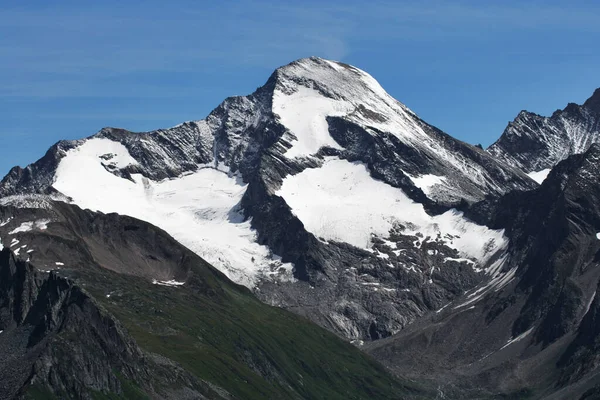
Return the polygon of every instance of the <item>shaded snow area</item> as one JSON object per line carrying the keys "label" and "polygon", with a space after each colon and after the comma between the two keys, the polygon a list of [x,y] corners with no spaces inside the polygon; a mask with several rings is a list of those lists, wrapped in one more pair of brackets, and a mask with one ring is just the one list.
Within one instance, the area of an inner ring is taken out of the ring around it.
{"label": "shaded snow area", "polygon": [[549,168],[542,170],[528,173],[527,175],[535,181],[540,184],[546,179],[551,169]]}
{"label": "shaded snow area", "polygon": [[281,121],[296,137],[291,146],[284,155],[290,158],[301,156],[307,156],[315,153],[322,147],[327,146],[342,149],[329,134],[326,117],[344,115],[353,109],[352,105],[346,102],[330,99],[323,96],[315,90],[301,86],[293,94],[287,95],[279,91],[275,91],[273,99],[273,111],[280,116]]}
{"label": "shaded snow area", "polygon": [[[154,182],[138,174],[132,174],[133,181],[116,176],[106,166],[107,161],[119,169],[136,163],[124,146],[108,139],[94,138],[69,151],[59,164],[55,177],[54,187],[65,195],[71,197],[78,206],[106,213],[115,212],[144,220],[165,230],[178,241],[215,266],[235,282],[252,287],[260,277],[283,272],[279,279],[291,279],[292,264],[283,264],[269,252],[269,248],[256,244],[256,233],[251,229],[249,221],[244,221],[238,205],[247,187],[241,180],[225,171],[206,166],[193,173],[169,180]],[[108,161],[106,154],[112,155]]]}
{"label": "shaded snow area", "polygon": [[47,225],[51,221],[47,219],[43,219],[43,220],[24,222],[18,227],[9,232],[9,235],[36,230],[47,230]]}
{"label": "shaded snow area", "polygon": [[491,230],[467,220],[460,211],[450,210],[439,216],[430,216],[425,212],[422,205],[411,200],[399,189],[372,178],[364,164],[356,162],[352,163],[332,157],[327,159],[320,168],[307,169],[296,175],[286,177],[277,195],[282,196],[307,229],[316,236],[326,240],[342,241],[361,248],[370,248],[372,234],[386,238],[390,231],[401,224],[405,227],[403,234],[413,235],[419,232],[426,238],[443,241],[450,247],[457,249],[463,257],[478,260],[482,265],[497,251],[506,247],[507,241],[502,230]]}
{"label": "shaded snow area", "polygon": [[524,332],[518,336],[509,340],[500,350],[501,350],[507,347],[516,342],[520,341],[530,334],[534,329],[534,327],[533,327],[528,330]]}
{"label": "shaded snow area", "polygon": [[12,221],[12,217],[9,217],[8,219],[4,221],[0,221],[0,227],[3,227],[7,225]]}

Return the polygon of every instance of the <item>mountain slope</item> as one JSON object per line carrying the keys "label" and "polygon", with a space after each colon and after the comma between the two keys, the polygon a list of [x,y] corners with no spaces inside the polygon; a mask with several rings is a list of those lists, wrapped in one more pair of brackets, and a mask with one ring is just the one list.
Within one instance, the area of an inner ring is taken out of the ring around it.
{"label": "mountain slope", "polygon": [[[109,127],[85,140],[57,143],[40,161],[24,169],[14,168],[0,184],[0,203],[18,205],[23,194],[40,194],[95,210],[133,216],[159,226],[235,281],[253,289],[267,303],[292,309],[349,339],[360,340],[389,336],[428,310],[436,308],[488,277],[489,267],[507,246],[502,232],[475,225],[454,208],[514,190],[534,188],[535,183],[519,170],[500,163],[479,148],[460,142],[421,120],[411,110],[388,95],[370,75],[354,67],[318,58],[299,60],[276,70],[265,85],[249,96],[228,98],[204,120],[185,123],[170,129],[139,134]],[[377,205],[383,194],[393,200],[382,208]],[[326,208],[305,199],[325,199]]]}
{"label": "mountain slope", "polygon": [[[177,385],[188,386],[188,392],[198,398],[224,398],[217,393],[225,391],[214,388],[171,364],[143,352],[126,332],[122,325],[109,314],[84,290],[56,273],[40,274],[31,266],[16,258],[7,248],[0,252],[0,273],[2,277],[0,292],[0,347],[2,351],[0,358],[1,381],[0,388],[0,397],[4,399],[20,397],[29,398],[89,398],[109,392],[127,398],[148,398],[144,393],[157,396],[156,390],[159,385]],[[162,397],[178,398],[177,390],[165,390]]]}
{"label": "mountain slope", "polygon": [[600,141],[600,89],[596,89],[592,96],[581,105],[570,103],[562,110],[558,110],[549,117],[545,117],[525,111],[521,111],[515,120],[509,124],[499,139],[487,149],[489,153],[508,164],[521,169],[538,180],[543,180],[551,168],[571,155],[585,152],[592,144]]}
{"label": "mountain slope", "polygon": [[395,337],[372,344],[368,351],[399,373],[424,378],[428,376],[451,393],[454,388],[468,389],[473,397],[502,393],[517,397],[571,399],[588,394],[593,397],[600,386],[600,372],[597,368],[597,309],[596,292],[600,276],[600,185],[597,178],[600,171],[600,147],[594,143],[586,153],[572,156],[557,165],[538,189],[527,192],[514,192],[497,199],[484,201],[473,206],[470,212],[472,218],[504,230],[512,242],[500,268],[506,272],[503,278],[485,284],[418,322]]}
{"label": "mountain slope", "polygon": [[[245,288],[234,284],[204,261],[159,229],[139,220],[124,216],[93,213],[62,202],[45,202],[45,208],[0,207],[0,237],[20,258],[29,258],[38,271],[26,262],[17,260],[8,249],[4,249],[0,263],[0,349],[13,349],[2,353],[0,367],[5,371],[20,367],[21,371],[2,376],[16,376],[11,382],[2,378],[3,388],[35,398],[78,396],[82,398],[130,398],[132,392],[139,398],[206,398],[248,399],[279,398],[302,399],[420,398],[424,392],[394,379],[379,365],[352,346],[306,320],[283,310],[262,304]],[[37,351],[39,342],[46,353]]]}

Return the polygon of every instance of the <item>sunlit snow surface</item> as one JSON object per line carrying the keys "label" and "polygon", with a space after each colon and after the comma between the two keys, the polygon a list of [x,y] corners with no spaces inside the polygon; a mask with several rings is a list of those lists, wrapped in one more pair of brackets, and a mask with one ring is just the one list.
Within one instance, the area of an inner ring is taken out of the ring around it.
{"label": "sunlit snow surface", "polygon": [[275,91],[273,102],[273,111],[279,115],[283,124],[297,137],[291,148],[284,155],[288,157],[306,156],[316,153],[322,147],[327,146],[342,149],[330,135],[328,131],[327,116],[339,116],[344,115],[353,109],[352,105],[344,101],[338,101],[325,97],[315,90],[301,86],[299,86],[296,92],[290,95],[286,95],[280,91]]}
{"label": "sunlit snow surface", "polygon": [[311,57],[292,63],[277,70],[277,81],[273,96],[272,110],[292,135],[284,135],[284,141],[291,146],[284,154],[287,158],[308,157],[317,153],[321,147],[327,146],[340,149],[340,145],[330,135],[326,118],[335,116],[361,127],[369,134],[380,137],[393,135],[405,145],[414,149],[424,157],[436,160],[445,167],[439,175],[427,174],[413,178],[413,182],[431,199],[445,201],[458,201],[462,199],[478,201],[484,193],[492,192],[503,193],[507,190],[498,180],[498,174],[505,175],[503,168],[484,168],[482,164],[440,139],[407,107],[389,95],[371,75],[357,68],[341,63]]}
{"label": "sunlit snow surface", "polygon": [[418,177],[414,177],[410,175],[409,176],[415,185],[421,189],[427,196],[432,192],[432,188],[438,185],[443,185],[446,180],[446,178],[442,176],[439,176],[431,174],[427,174]]}
{"label": "sunlit snow surface", "polygon": [[372,178],[364,164],[329,157],[320,168],[307,169],[300,173],[286,178],[277,194],[281,195],[308,231],[325,240],[343,241],[362,248],[370,248],[371,234],[386,237],[397,222],[406,226],[405,234],[414,234],[419,232],[433,240],[440,237],[446,238],[448,234],[455,237],[445,240],[448,246],[457,249],[462,256],[475,259],[484,264],[497,251],[506,246],[507,240],[501,230],[491,230],[484,226],[477,225],[464,218],[462,213],[452,209],[441,215],[431,216],[425,212],[422,205],[411,200],[399,189]]}
{"label": "sunlit snow surface", "polygon": [[[162,228],[177,240],[215,266],[235,282],[252,287],[259,278],[267,275],[282,263],[271,255],[269,249],[256,243],[256,233],[251,229],[249,221],[245,221],[237,208],[247,186],[239,179],[222,170],[218,170],[207,166],[191,174],[155,183],[140,175],[133,175],[133,181],[119,177],[110,172],[103,165],[112,164],[110,168],[119,169],[136,163],[122,144],[101,138],[94,138],[69,151],[59,164],[55,177],[54,187],[74,201],[80,207],[107,213],[113,212],[138,218]],[[291,279],[292,264],[283,264],[286,272],[282,278]]]}
{"label": "sunlit snow surface", "polygon": [[542,170],[528,173],[527,175],[535,181],[540,184],[546,179],[551,169],[549,168]]}

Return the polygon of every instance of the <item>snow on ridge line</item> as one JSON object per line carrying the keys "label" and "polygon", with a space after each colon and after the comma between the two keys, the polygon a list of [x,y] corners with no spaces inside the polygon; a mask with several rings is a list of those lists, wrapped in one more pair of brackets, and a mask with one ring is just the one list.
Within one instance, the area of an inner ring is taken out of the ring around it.
{"label": "snow on ridge line", "polygon": [[[280,78],[273,96],[273,112],[281,117],[283,125],[289,129],[297,139],[285,155],[290,158],[315,154],[324,145],[340,148],[329,134],[325,116],[341,116],[364,127],[371,127],[388,132],[418,147],[426,142],[430,145],[431,139],[416,121],[416,115],[405,106],[389,95],[371,74],[357,68],[318,58],[302,59],[297,63],[292,63],[280,69]],[[314,88],[325,88],[327,96]]]}
{"label": "snow on ridge line", "polygon": [[360,248],[369,248],[372,234],[385,238],[396,223],[400,223],[406,226],[405,234],[413,234],[420,232],[434,240],[439,237],[443,238],[451,234],[453,239],[447,240],[449,246],[456,248],[463,257],[478,259],[480,264],[485,264],[490,257],[498,251],[506,247],[508,243],[503,230],[492,230],[484,226],[478,225],[465,218],[462,213],[454,209],[433,217],[427,214],[422,205],[409,199],[402,190],[372,178],[366,166],[359,162],[350,162],[329,156],[320,168],[306,169],[298,174],[286,177],[276,194],[283,198],[308,231],[326,240],[334,240],[346,242]]}
{"label": "snow on ridge line", "polygon": [[292,265],[281,263],[266,246],[256,244],[256,232],[250,227],[250,221],[244,221],[239,205],[247,186],[236,177],[230,175],[227,171],[206,166],[193,173],[183,175],[177,178],[154,182],[139,174],[132,174],[132,181],[108,172],[104,165],[111,161],[121,168],[136,162],[123,144],[104,138],[91,138],[72,149],[61,159],[55,175],[54,187],[82,208],[107,213],[113,212],[144,220],[164,230],[185,246],[213,265],[235,282],[251,288],[263,277],[292,280]]}

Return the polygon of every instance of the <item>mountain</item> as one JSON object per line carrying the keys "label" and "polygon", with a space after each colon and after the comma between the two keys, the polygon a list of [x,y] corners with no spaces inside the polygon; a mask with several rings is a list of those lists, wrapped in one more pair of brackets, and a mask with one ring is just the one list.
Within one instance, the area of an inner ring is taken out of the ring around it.
{"label": "mountain", "polygon": [[88,139],[58,142],[37,162],[23,169],[16,167],[0,182],[0,204],[29,207],[48,199],[67,202],[96,211],[128,215],[158,226],[233,280],[253,290],[264,302],[291,310],[356,343],[392,335],[423,314],[436,309],[490,277],[494,270],[490,269],[505,252],[508,242],[503,232],[473,223],[459,211],[489,196],[534,188],[537,184],[517,168],[502,163],[483,150],[457,140],[428,124],[391,96],[366,72],[345,64],[313,57],[299,60],[276,70],[262,87],[249,96],[228,98],[203,120],[187,122],[172,128],[136,134],[122,129],[106,128]]}
{"label": "mountain", "polygon": [[600,91],[581,106],[571,104],[548,119],[523,112],[488,151],[456,140],[426,122],[391,96],[367,73],[347,64],[311,57],[280,67],[252,95],[228,98],[203,120],[186,122],[172,128],[140,133],[109,127],[86,139],[56,143],[40,160],[24,168],[14,167],[0,185],[0,268],[0,371],[7,379],[0,394],[30,398],[77,396],[81,398],[307,398],[588,399],[600,396],[599,286],[600,282],[600,149],[597,139]]}
{"label": "mountain", "polygon": [[549,117],[545,117],[525,111],[521,111],[514,121],[509,124],[499,139],[487,149],[489,153],[508,164],[520,169],[539,181],[543,180],[551,168],[571,155],[585,152],[592,144],[600,142],[600,89],[596,89],[592,96],[581,105],[570,103],[562,110],[558,110]]}
{"label": "mountain", "polygon": [[469,213],[473,219],[505,231],[511,244],[497,269],[508,271],[474,289],[391,338],[376,342],[366,347],[368,352],[403,376],[431,380],[449,394],[458,389],[469,392],[468,399],[501,394],[510,398],[559,399],[597,398],[600,388],[597,291],[600,280],[600,211],[600,145],[594,144],[584,154],[574,155],[557,164],[539,188],[526,192],[513,192],[496,199],[489,199],[474,205]]}
{"label": "mountain", "polygon": [[85,211],[74,205],[32,197],[35,208],[0,206],[0,236],[6,245],[0,254],[0,398],[49,399],[79,398],[84,399],[150,399],[366,399],[429,398],[429,391],[418,388],[415,383],[395,379],[373,360],[334,335],[294,314],[261,303],[246,288],[237,285],[163,231],[145,222],[124,216]]}

